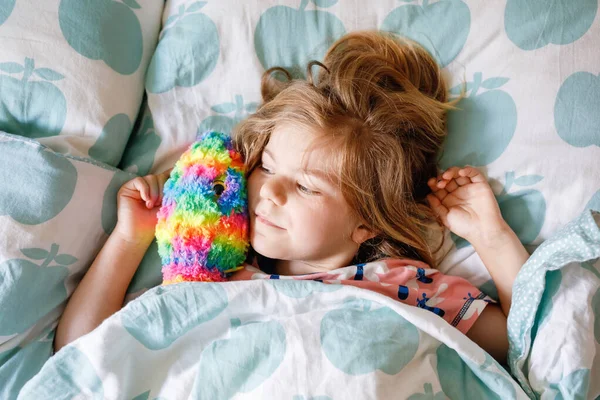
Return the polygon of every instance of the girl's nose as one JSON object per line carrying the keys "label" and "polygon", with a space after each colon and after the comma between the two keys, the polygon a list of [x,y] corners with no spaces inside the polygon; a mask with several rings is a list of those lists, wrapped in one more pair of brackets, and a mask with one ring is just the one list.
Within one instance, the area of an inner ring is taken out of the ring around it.
{"label": "girl's nose", "polygon": [[265,180],[262,185],[259,193],[261,197],[269,200],[279,206],[283,206],[286,201],[285,191],[285,187],[284,183],[280,181],[277,177],[273,177]]}

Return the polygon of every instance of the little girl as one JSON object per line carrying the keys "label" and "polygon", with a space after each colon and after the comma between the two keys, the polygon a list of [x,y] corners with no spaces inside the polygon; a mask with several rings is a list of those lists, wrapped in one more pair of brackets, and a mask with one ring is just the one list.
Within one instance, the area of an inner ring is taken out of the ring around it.
{"label": "little girl", "polygon": [[[514,279],[529,255],[502,217],[490,185],[477,169],[453,167],[438,174],[436,161],[445,136],[445,115],[455,102],[447,102],[447,90],[439,67],[423,47],[383,32],[356,32],[340,38],[328,51],[323,62],[309,62],[306,80],[293,80],[283,68],[272,68],[264,73],[261,86],[263,102],[255,114],[239,124],[233,132],[235,143],[245,156],[248,172],[251,253],[246,268],[236,273],[231,279],[310,279],[354,285],[377,291],[401,301],[433,311],[466,334],[500,362],[507,360],[507,322]],[[170,172],[136,178],[123,185],[118,194],[118,224],[69,301],[58,326],[55,341],[55,350],[89,332],[122,307],[127,287],[154,235],[156,214],[160,206],[163,186]],[[493,303],[463,278],[445,276],[434,269],[436,250],[429,244],[432,223],[437,221],[472,244],[492,276],[498,290],[500,305]],[[444,302],[437,307],[428,307],[426,300],[443,291]],[[312,76],[312,66],[321,67],[316,83]],[[272,78],[276,71],[289,78],[284,82]]]}

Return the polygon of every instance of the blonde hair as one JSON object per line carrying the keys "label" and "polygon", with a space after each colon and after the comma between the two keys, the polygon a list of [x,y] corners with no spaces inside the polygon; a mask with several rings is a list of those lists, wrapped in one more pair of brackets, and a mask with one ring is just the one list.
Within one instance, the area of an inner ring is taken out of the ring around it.
{"label": "blonde hair", "polygon": [[[260,164],[262,153],[276,125],[290,122],[320,132],[338,147],[335,160],[338,166],[340,187],[345,200],[359,218],[376,236],[361,245],[353,262],[366,262],[385,257],[414,258],[424,261],[433,267],[437,265],[434,255],[443,243],[434,250],[428,243],[428,231],[433,227],[442,228],[439,220],[428,206],[425,197],[430,191],[426,180],[438,174],[437,157],[446,134],[446,113],[457,101],[447,101],[447,88],[439,67],[429,53],[416,43],[389,33],[378,31],[363,31],[348,34],[339,39],[329,48],[322,63],[312,60],[307,67],[307,80],[295,79],[283,68],[275,67],[264,72],[261,83],[262,103],[256,112],[234,128],[233,136],[237,147],[244,154],[249,174]],[[312,66],[321,66],[317,81],[313,81]],[[288,80],[283,82],[272,77],[274,72],[283,73]]]}

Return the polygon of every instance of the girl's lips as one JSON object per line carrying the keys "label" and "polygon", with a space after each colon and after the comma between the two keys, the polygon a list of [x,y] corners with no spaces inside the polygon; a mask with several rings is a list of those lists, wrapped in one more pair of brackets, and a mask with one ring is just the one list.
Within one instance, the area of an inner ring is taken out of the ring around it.
{"label": "girl's lips", "polygon": [[273,223],[267,219],[258,214],[254,214],[256,215],[256,219],[262,223],[268,226],[275,227],[273,228],[281,229],[285,229]]}

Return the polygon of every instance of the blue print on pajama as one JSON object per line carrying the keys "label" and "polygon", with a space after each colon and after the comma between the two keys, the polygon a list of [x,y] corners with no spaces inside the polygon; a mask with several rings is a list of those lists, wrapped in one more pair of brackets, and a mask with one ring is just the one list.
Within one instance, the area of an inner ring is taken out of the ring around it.
{"label": "blue print on pajama", "polygon": [[445,313],[445,311],[440,308],[436,307],[430,307],[426,305],[426,302],[431,299],[427,297],[425,292],[422,295],[422,299],[417,299],[417,306],[418,308],[422,308],[430,311],[441,317],[443,317]]}
{"label": "blue print on pajama", "polygon": [[398,298],[401,300],[405,300],[407,299],[409,294],[409,288],[403,285],[399,285],[398,292]]}
{"label": "blue print on pajama", "polygon": [[423,283],[430,283],[434,280],[433,279],[426,276],[425,271],[423,268],[418,268],[417,271],[417,275],[416,273],[417,280]]}
{"label": "blue print on pajama", "polygon": [[361,264],[357,264],[357,271],[355,275],[354,280],[363,280],[364,272],[364,268],[363,268],[365,264],[363,263]]}

